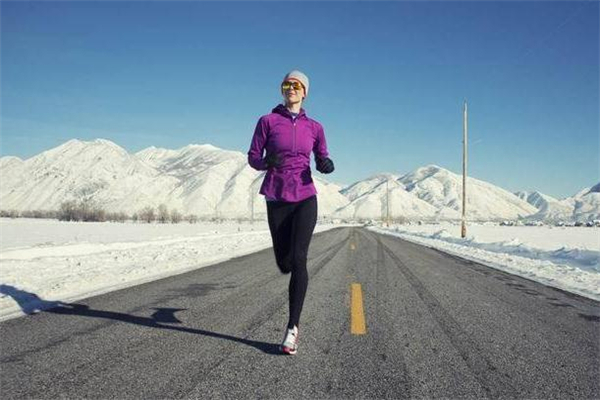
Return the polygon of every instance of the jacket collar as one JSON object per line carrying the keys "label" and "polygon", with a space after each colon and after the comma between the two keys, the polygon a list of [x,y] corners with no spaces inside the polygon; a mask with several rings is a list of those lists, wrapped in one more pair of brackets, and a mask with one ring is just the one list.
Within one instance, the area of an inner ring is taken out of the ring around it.
{"label": "jacket collar", "polygon": [[[289,118],[292,119],[292,115],[288,109],[282,104],[277,105],[271,112],[276,113]],[[306,116],[305,110],[301,107],[298,117]]]}

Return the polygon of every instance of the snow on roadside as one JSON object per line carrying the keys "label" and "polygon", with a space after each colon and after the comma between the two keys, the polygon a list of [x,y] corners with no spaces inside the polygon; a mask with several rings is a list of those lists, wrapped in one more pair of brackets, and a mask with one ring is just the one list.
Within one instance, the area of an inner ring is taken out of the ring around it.
{"label": "snow on roadside", "polygon": [[[132,224],[107,224],[73,223],[67,224],[56,221],[41,223],[29,221],[11,222],[0,220],[2,243],[10,242],[11,248],[0,248],[0,321],[38,310],[39,305],[60,301],[69,302],[186,272],[271,247],[272,243],[266,223],[248,224],[188,224],[178,227],[171,225],[159,225],[160,231],[155,231],[156,225]],[[78,242],[71,239],[74,231],[91,241]],[[318,225],[315,231],[320,232],[335,227],[335,225]],[[40,239],[32,242],[27,232],[35,233]],[[54,237],[58,243],[46,241],[50,237]],[[23,235],[21,240],[15,238],[14,234]]]}
{"label": "snow on roadside", "polygon": [[[387,228],[372,227],[368,229],[380,233],[395,236],[412,242],[430,247],[507,272],[600,301],[600,231],[596,228],[570,228],[562,233],[563,241],[560,236],[550,232],[548,227],[525,227],[518,231],[519,237],[514,237],[515,230],[511,230],[497,226],[478,226],[469,228],[472,233],[464,239],[459,236],[460,227],[437,225],[401,225]],[[542,243],[538,237],[546,235],[546,241]],[[569,241],[570,245],[564,245],[564,241]]]}
{"label": "snow on roadside", "polygon": [[0,252],[13,249],[52,246],[70,244],[130,242],[144,242],[157,239],[179,238],[193,236],[232,233],[268,229],[266,222],[244,223],[227,222],[219,223],[203,222],[191,224],[186,222],[175,224],[168,223],[164,224],[157,223],[127,222],[123,223],[109,222],[86,222],[60,221],[48,219],[8,218],[0,218]]}
{"label": "snow on roadside", "polygon": [[[207,223],[194,224],[72,223],[49,220],[5,219],[0,217],[0,320],[36,311],[39,305],[54,301],[69,302],[181,273],[261,250],[272,246],[267,224]],[[600,229],[594,228],[507,227],[477,225],[469,226],[469,238],[459,238],[459,226],[447,225],[403,225],[386,229],[370,227],[375,231],[396,236],[485,264],[489,266],[600,301]],[[327,230],[342,225],[318,225],[316,232]]]}

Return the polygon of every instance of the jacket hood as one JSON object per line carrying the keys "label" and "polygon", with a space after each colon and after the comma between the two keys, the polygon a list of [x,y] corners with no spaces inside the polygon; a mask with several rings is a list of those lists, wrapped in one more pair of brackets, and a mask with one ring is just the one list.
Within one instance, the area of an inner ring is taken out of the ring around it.
{"label": "jacket hood", "polygon": [[[283,104],[279,104],[274,108],[272,110],[273,113],[276,113],[281,115],[287,117],[291,118],[292,116],[288,109]],[[301,107],[298,117],[305,115],[306,115],[305,110]]]}

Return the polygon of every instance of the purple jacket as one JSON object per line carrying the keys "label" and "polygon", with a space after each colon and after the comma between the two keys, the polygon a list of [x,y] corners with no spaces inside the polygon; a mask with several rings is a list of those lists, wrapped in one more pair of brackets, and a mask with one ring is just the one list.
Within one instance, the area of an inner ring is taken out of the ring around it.
{"label": "purple jacket", "polygon": [[[327,146],[322,125],[316,121],[308,117],[302,108],[295,121],[285,106],[279,104],[270,114],[262,116],[257,124],[248,153],[248,162],[255,170],[267,170],[261,187],[260,193],[271,199],[289,202],[298,202],[317,194],[311,175],[310,162],[310,152],[314,152],[316,158],[323,158],[328,156]],[[280,167],[268,169],[263,156],[265,150],[267,154],[278,153],[282,159]]]}

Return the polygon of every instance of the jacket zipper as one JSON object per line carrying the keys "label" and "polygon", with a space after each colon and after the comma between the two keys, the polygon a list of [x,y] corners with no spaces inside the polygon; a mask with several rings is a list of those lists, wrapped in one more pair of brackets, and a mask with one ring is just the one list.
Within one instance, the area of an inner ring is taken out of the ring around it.
{"label": "jacket zipper", "polygon": [[292,121],[293,125],[293,146],[292,150],[295,156],[296,154],[296,121],[294,120]]}

